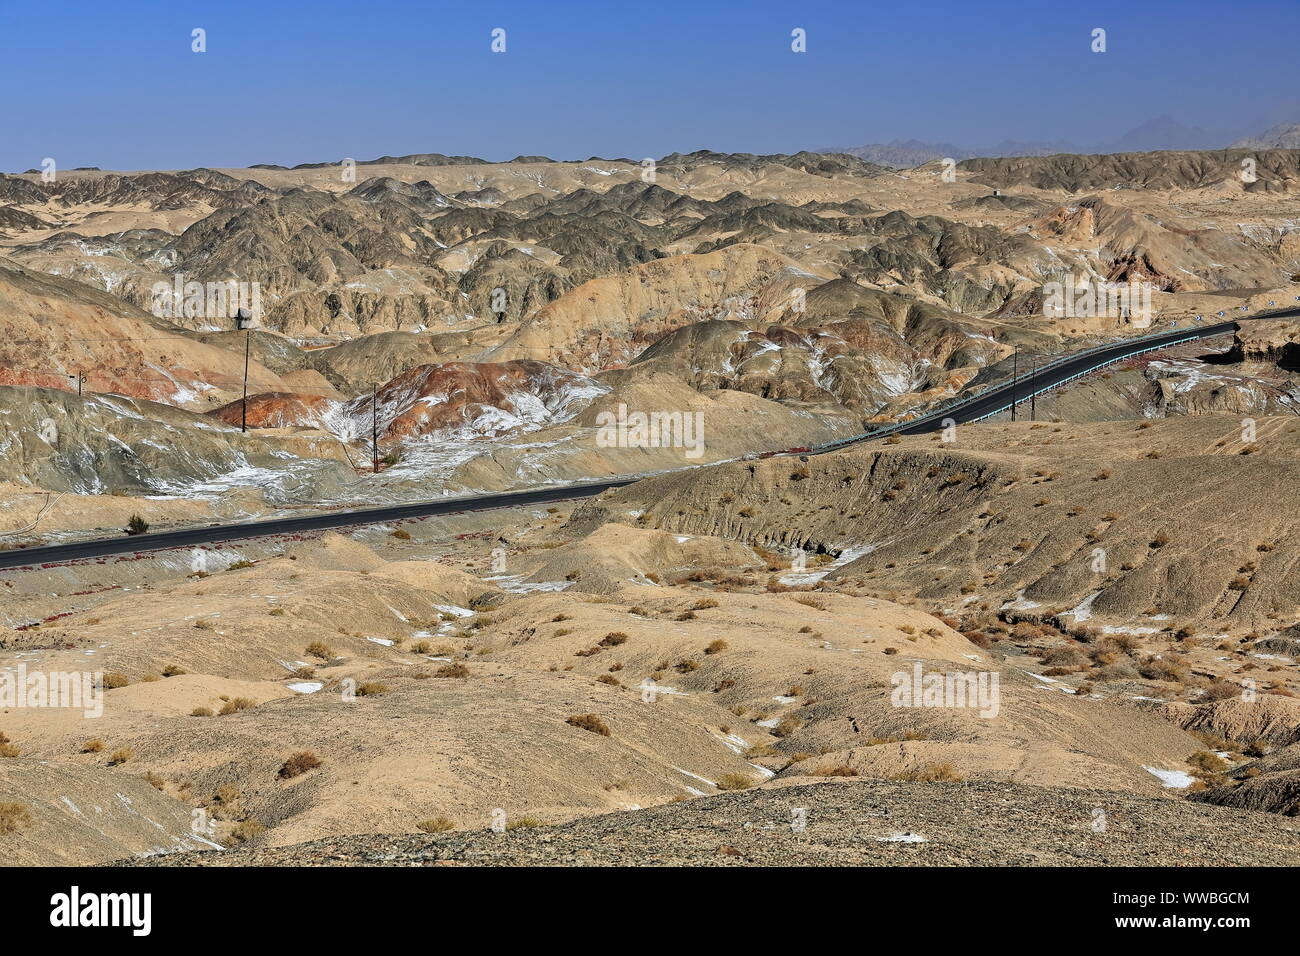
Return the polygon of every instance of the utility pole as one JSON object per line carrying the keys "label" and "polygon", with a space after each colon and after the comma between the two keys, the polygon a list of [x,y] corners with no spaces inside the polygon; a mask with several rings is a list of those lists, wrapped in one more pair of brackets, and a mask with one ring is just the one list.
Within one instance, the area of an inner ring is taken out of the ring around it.
{"label": "utility pole", "polygon": [[1031,421],[1036,421],[1036,395],[1037,391],[1034,387],[1034,380],[1036,377],[1036,355],[1032,358],[1033,366],[1033,370],[1031,374],[1031,394],[1030,398],[1031,406]]}
{"label": "utility pole", "polygon": [[1016,406],[1017,402],[1016,389],[1016,382],[1018,375],[1018,345],[1014,346],[1013,359],[1012,399],[1011,412],[1011,421],[1016,421],[1016,415],[1017,411]]}
{"label": "utility pole", "polygon": [[251,340],[252,315],[246,310],[239,309],[235,318],[237,330],[246,330],[245,351],[245,357],[243,383],[243,394],[241,412],[241,432],[247,433],[247,403],[249,359]]}
{"label": "utility pole", "polygon": [[379,470],[379,463],[377,443],[377,389],[374,383],[372,383],[372,464],[373,472],[377,474]]}
{"label": "utility pole", "polygon": [[69,377],[70,377],[75,379],[77,384],[77,393],[80,398],[83,394],[83,385],[85,376],[79,372]]}

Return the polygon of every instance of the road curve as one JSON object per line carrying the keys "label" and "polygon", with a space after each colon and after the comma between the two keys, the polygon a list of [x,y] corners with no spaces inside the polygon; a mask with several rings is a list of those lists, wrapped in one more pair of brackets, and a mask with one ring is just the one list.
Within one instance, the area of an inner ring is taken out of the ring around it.
{"label": "road curve", "polygon": [[[259,537],[285,535],[416,518],[539,504],[590,497],[642,479],[637,476],[514,492],[439,499],[415,503],[333,511],[305,516],[216,525],[31,548],[0,551],[0,570],[30,567],[99,557],[216,544]],[[1006,384],[1001,385],[917,419],[810,448],[776,454],[822,454],[894,434],[914,435],[939,430],[950,420],[955,423],[974,422],[1008,409],[1013,400],[1019,402],[1084,374],[1132,356],[1179,343],[1231,332],[1239,328],[1237,319],[1209,325],[1195,326],[1117,343],[1066,356]],[[1300,308],[1243,316],[1239,321],[1300,317]]]}

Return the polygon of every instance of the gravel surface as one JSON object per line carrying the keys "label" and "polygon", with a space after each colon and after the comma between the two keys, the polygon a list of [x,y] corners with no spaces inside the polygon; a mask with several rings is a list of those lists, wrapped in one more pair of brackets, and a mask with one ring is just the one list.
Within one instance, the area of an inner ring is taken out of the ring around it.
{"label": "gravel surface", "polygon": [[[917,783],[847,780],[762,788],[498,834],[486,829],[436,835],[370,835],[329,838],[292,846],[192,853],[121,862],[150,866],[515,865],[880,865],[884,866],[1017,865],[1104,866],[1135,865],[1227,866],[1300,864],[1300,819],[1107,791],[1053,789],[997,783]],[[806,830],[792,826],[798,815],[806,819]]]}

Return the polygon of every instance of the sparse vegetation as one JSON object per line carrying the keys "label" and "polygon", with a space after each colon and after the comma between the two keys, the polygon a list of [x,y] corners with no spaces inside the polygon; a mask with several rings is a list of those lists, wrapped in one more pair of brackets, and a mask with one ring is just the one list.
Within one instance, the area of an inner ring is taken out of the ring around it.
{"label": "sparse vegetation", "polygon": [[0,835],[7,835],[12,834],[29,825],[33,821],[28,805],[16,802],[0,802]]}
{"label": "sparse vegetation", "polygon": [[610,728],[598,715],[589,713],[572,715],[566,719],[566,724],[606,737],[611,736]]}
{"label": "sparse vegetation", "polygon": [[456,828],[456,824],[449,818],[445,816],[439,816],[416,822],[416,828],[422,832],[429,834],[441,833],[451,831]]}
{"label": "sparse vegetation", "polygon": [[291,779],[306,773],[321,766],[323,762],[311,751],[299,751],[290,755],[278,772],[278,776],[282,779]]}

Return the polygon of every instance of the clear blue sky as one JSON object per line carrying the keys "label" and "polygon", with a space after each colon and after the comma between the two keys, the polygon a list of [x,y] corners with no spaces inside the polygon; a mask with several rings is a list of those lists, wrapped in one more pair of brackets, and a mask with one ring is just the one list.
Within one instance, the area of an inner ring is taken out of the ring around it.
{"label": "clear blue sky", "polygon": [[[0,147],[0,171],[23,171],[53,156],[60,168],[155,169],[365,159],[388,153],[441,152],[506,159],[525,152],[565,159],[599,155],[639,157],[696,149],[769,152],[914,138],[983,146],[1006,138],[1102,142],[1162,113],[1194,126],[1239,133],[1285,118],[1300,119],[1300,85],[1296,81],[1300,4],[1297,0],[1088,0],[916,0],[893,2],[606,0],[602,2],[443,0],[208,0],[64,0],[51,4],[3,0],[0,22],[0,78],[7,93]],[[1089,52],[1092,28],[1107,29],[1108,53]],[[191,53],[191,29],[207,30],[207,53]],[[791,53],[791,29],[807,30],[807,53]],[[507,53],[490,52],[490,31],[505,28]]]}

